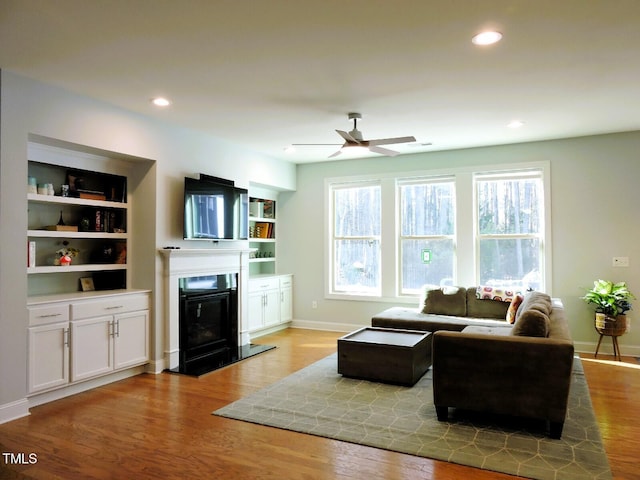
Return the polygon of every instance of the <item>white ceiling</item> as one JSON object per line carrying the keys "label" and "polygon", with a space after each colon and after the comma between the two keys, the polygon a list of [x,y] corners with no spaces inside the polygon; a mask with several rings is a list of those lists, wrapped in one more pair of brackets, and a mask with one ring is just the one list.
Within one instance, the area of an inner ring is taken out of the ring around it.
{"label": "white ceiling", "polygon": [[[357,124],[365,139],[414,135],[417,143],[392,147],[406,153],[511,143],[640,129],[640,0],[132,0],[1,0],[0,5],[0,67],[147,115],[214,135],[275,157],[295,162],[322,161],[338,147],[299,147],[294,155],[283,152],[290,143],[342,143],[334,129],[351,130],[347,112],[362,112],[364,119]],[[489,27],[504,33],[503,40],[492,47],[476,47],[470,41],[474,34]],[[150,104],[150,98],[158,95],[168,96],[174,104],[163,111]],[[515,118],[526,123],[521,129],[505,128]]]}

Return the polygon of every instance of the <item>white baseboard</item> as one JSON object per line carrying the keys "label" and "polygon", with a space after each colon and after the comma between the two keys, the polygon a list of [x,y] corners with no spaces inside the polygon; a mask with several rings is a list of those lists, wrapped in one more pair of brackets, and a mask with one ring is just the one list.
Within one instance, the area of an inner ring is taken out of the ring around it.
{"label": "white baseboard", "polygon": [[28,397],[28,406],[30,408],[86,391],[137,375],[145,372],[145,365],[134,367],[107,375],[99,377],[53,390]]}
{"label": "white baseboard", "polygon": [[[595,353],[597,345],[597,342],[574,342],[575,351],[581,353]],[[634,345],[620,345],[621,356],[627,356],[640,357],[640,346]],[[606,355],[613,355],[613,348],[611,339],[607,337],[603,338],[598,354],[602,353]]]}
{"label": "white baseboard", "polygon": [[366,326],[370,326],[370,323],[363,325],[344,323],[328,322],[304,320],[300,320],[294,319],[291,324],[291,328],[295,328],[339,332],[344,332],[346,333],[351,332]]}
{"label": "white baseboard", "polygon": [[24,398],[19,400],[2,405],[0,405],[0,424],[4,423],[24,417],[29,415],[29,404],[28,399]]}
{"label": "white baseboard", "polygon": [[250,340],[251,340],[279,331],[289,328],[292,325],[289,323],[282,323],[284,324],[279,324],[256,331],[250,333]]}

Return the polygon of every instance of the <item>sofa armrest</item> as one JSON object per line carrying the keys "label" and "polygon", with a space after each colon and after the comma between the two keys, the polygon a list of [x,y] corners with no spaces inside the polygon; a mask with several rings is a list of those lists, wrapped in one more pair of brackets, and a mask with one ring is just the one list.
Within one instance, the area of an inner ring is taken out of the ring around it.
{"label": "sofa armrest", "polygon": [[433,369],[434,403],[437,408],[455,407],[511,415],[547,419],[553,422],[563,422],[565,417],[573,362],[574,347],[571,341],[548,338],[541,338],[479,334],[459,332],[438,331],[433,334]]}

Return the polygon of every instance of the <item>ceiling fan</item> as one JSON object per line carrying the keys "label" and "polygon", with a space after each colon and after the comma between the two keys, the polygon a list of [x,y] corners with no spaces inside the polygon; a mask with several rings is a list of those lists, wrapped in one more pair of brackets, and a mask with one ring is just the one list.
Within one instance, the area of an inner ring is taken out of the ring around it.
{"label": "ceiling fan", "polygon": [[[357,147],[364,148],[368,148],[369,151],[383,155],[390,156],[397,156],[399,152],[379,146],[384,145],[414,142],[416,141],[415,137],[411,136],[390,138],[380,139],[364,140],[362,134],[357,128],[357,120],[363,118],[360,113],[350,112],[348,115],[349,120],[353,120],[353,130],[347,132],[340,130],[335,130],[345,141],[340,149],[327,158],[332,158],[341,154],[345,149]],[[340,145],[338,144],[291,144],[294,146],[326,145]]]}

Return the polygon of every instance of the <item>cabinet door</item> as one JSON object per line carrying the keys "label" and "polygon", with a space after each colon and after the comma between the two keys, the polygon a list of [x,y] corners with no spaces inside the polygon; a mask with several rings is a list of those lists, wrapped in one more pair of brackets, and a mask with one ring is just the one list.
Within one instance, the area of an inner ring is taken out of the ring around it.
{"label": "cabinet door", "polygon": [[248,326],[249,332],[263,327],[264,323],[264,315],[263,311],[264,305],[264,297],[263,292],[258,292],[248,294]]}
{"label": "cabinet door", "polygon": [[114,368],[118,369],[146,363],[149,359],[149,311],[140,311],[114,316]]}
{"label": "cabinet door", "polygon": [[28,328],[29,363],[28,368],[28,392],[32,393],[67,384],[69,380],[69,322],[61,322],[42,326]]}
{"label": "cabinet door", "polygon": [[104,316],[89,319],[73,321],[71,323],[71,381],[77,381],[108,373],[113,370],[112,336],[113,332],[113,316]]}
{"label": "cabinet door", "polygon": [[288,322],[292,320],[292,290],[291,286],[283,286],[280,291],[280,321],[283,323]]}
{"label": "cabinet door", "polygon": [[265,297],[264,306],[264,325],[269,326],[274,325],[280,323],[280,299],[279,290],[271,290],[264,292]]}

